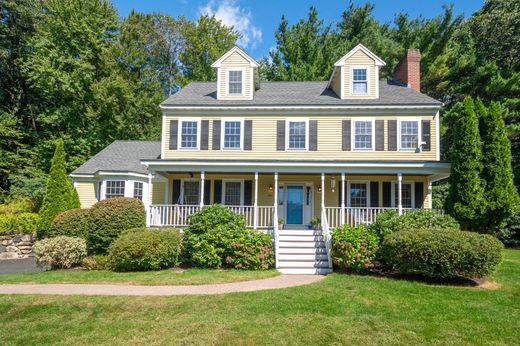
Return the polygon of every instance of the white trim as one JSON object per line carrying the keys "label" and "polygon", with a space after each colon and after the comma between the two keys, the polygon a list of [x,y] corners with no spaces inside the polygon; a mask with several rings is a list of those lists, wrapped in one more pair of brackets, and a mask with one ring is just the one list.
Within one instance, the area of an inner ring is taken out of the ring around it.
{"label": "white trim", "polygon": [[[285,121],[285,127],[286,125],[285,132],[285,150],[288,151],[308,151],[309,147],[309,119],[307,118],[286,118]],[[295,123],[298,122],[304,122],[305,124],[305,148],[291,148],[289,147],[290,137],[289,128],[290,130],[290,123]]]}
{"label": "white trim", "polygon": [[[177,146],[178,150],[188,150],[186,151],[193,150],[200,150],[201,134],[201,119],[199,118],[182,118],[177,121],[179,121],[177,141],[178,141]],[[186,122],[196,122],[197,124],[197,137],[196,142],[197,140],[196,146],[195,148],[187,147],[182,147],[182,125]]]}
{"label": "white trim", "polygon": [[250,67],[250,95],[249,100],[253,100],[256,87],[255,89],[255,77],[254,68],[252,67]]}
{"label": "white trim", "polygon": [[252,105],[240,106],[236,105],[228,106],[221,105],[215,106],[168,106],[160,105],[160,109],[185,111],[186,110],[200,110],[204,111],[209,110],[218,110],[222,111],[233,110],[261,110],[263,111],[268,109],[277,110],[340,110],[351,109],[355,110],[360,109],[398,110],[402,109],[423,110],[439,110],[443,105],[402,105],[396,104],[394,105],[315,105],[289,105],[277,106],[273,105],[257,106]]}
{"label": "white trim", "polygon": [[221,63],[225,60],[231,55],[236,52],[239,54],[249,62],[251,67],[257,67],[257,69],[260,65],[257,62],[241,49],[237,46],[235,46],[229,50],[212,64],[211,67],[216,68],[217,68],[221,67]]}
{"label": "white trim", "polygon": [[226,184],[230,182],[236,182],[240,183],[240,201],[239,205],[244,205],[244,179],[223,179],[222,181],[222,185],[221,204],[226,206],[225,202],[226,188]]}
{"label": "white trim", "polygon": [[[221,130],[220,141],[221,139],[220,147],[222,150],[237,151],[242,151],[243,149],[244,137],[244,119],[242,118],[222,118],[221,121]],[[239,122],[240,124],[240,144],[239,148],[225,148],[224,143],[225,145],[225,123],[228,122]]]}
{"label": "white trim", "polygon": [[377,66],[375,68],[375,98],[378,99],[379,97],[379,80],[380,68],[381,67]]}
{"label": "white trim", "polygon": [[[398,141],[398,150],[401,151],[416,151],[420,148],[422,141],[422,124],[421,119],[417,118],[408,118],[404,119],[398,119],[397,129]],[[403,148],[401,144],[402,137],[401,130],[401,124],[403,121],[406,122],[417,122],[418,126],[418,140],[417,147],[415,148]]]}
{"label": "white trim", "polygon": [[98,178],[101,176],[127,176],[143,178],[147,178],[148,176],[147,174],[143,174],[130,172],[126,172],[106,171],[99,171],[94,174],[75,174],[71,173],[69,176],[73,178]]}
{"label": "white trim", "polygon": [[[437,111],[435,117],[435,121],[436,127],[435,131],[436,137],[435,141],[436,147],[436,160],[439,161],[440,159],[440,113],[441,112]],[[430,140],[431,144],[433,143],[430,137]]]}
{"label": "white trim", "polygon": [[[353,151],[375,151],[375,118],[353,118],[352,120],[353,126],[351,126],[351,147]],[[356,148],[355,145],[355,123],[357,122],[371,122],[371,148]]]}
{"label": "white trim", "polygon": [[347,205],[348,207],[352,207],[351,198],[351,185],[352,183],[359,184],[365,184],[367,189],[367,203],[366,207],[370,207],[371,203],[370,198],[370,181],[366,180],[348,180],[347,183]]}
{"label": "white trim", "polygon": [[341,58],[333,65],[338,66],[344,65],[346,60],[352,56],[353,54],[359,50],[363,51],[366,54],[375,61],[375,65],[378,66],[385,66],[386,64],[385,62],[373,53],[370,50],[360,43],[357,45]]}
{"label": "white trim", "polygon": [[[241,67],[229,67],[231,68],[226,68],[225,73],[226,73],[225,94],[226,97],[244,97],[245,95],[245,68]],[[237,72],[240,71],[241,73],[241,93],[234,94],[230,94],[229,91],[230,76],[230,72]]]}
{"label": "white trim", "polygon": [[165,157],[166,145],[166,128],[167,124],[166,120],[166,116],[164,112],[162,112],[162,118],[161,141],[161,158],[163,158]]}
{"label": "white trim", "polygon": [[343,64],[340,68],[340,84],[341,82],[340,88],[340,92],[341,96],[340,97],[341,99],[345,99],[345,91],[344,74],[344,67]]}
{"label": "white trim", "polygon": [[[370,96],[370,66],[362,65],[353,65],[351,66],[350,67],[350,75],[351,79],[349,87],[349,96],[355,97],[360,96]],[[367,92],[365,93],[360,94],[354,93],[354,70],[364,70],[362,69],[366,70],[366,74]]]}
{"label": "white trim", "polygon": [[217,77],[217,100],[223,99],[222,98],[222,93],[225,97],[225,92],[223,93],[221,92],[220,75],[220,69],[217,69],[216,73]]}

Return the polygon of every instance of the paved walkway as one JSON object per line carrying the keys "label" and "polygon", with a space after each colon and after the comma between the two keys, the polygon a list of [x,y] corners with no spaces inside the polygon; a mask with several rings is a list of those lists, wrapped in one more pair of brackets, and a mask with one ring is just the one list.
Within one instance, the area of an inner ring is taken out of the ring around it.
{"label": "paved walkway", "polygon": [[27,258],[25,259],[18,259],[4,260],[0,260],[0,274],[6,274],[22,272],[40,272],[44,269],[38,266],[37,266],[36,262],[34,258]]}
{"label": "paved walkway", "polygon": [[222,294],[234,292],[245,292],[284,288],[304,285],[314,283],[324,279],[324,276],[318,275],[280,275],[275,277],[266,279],[220,284],[203,285],[161,286],[127,285],[99,284],[12,284],[0,285],[0,294],[41,294],[64,295],[117,295],[140,296],[161,296],[184,295],[201,295]]}

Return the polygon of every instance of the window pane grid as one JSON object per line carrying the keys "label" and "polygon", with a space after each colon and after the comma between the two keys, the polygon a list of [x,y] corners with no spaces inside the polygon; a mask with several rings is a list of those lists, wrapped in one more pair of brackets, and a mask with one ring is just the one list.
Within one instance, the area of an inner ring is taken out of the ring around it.
{"label": "window pane grid", "polygon": [[124,197],[125,191],[125,181],[106,181],[106,185],[105,198]]}
{"label": "window pane grid", "polygon": [[[402,205],[403,208],[412,208],[412,185],[409,183],[402,183],[402,193],[401,197]],[[395,198],[394,202],[396,207],[398,206],[398,184],[396,183],[394,187],[395,193]]]}
{"label": "window pane grid", "polygon": [[224,204],[227,205],[240,205],[241,193],[241,183],[239,182],[226,182],[225,185],[225,197]]}
{"label": "window pane grid", "polygon": [[367,94],[367,70],[365,69],[353,69],[353,91],[352,89],[353,94]]}
{"label": "window pane grid", "polygon": [[199,182],[197,181],[185,181],[184,184],[184,204],[189,205],[198,205],[200,201],[199,188]]}
{"label": "window pane grid", "polygon": [[363,121],[361,122],[355,122],[355,149],[372,149],[372,122],[368,121]]}
{"label": "window pane grid", "polygon": [[141,182],[134,182],[134,186],[133,197],[138,199],[142,201],[143,197],[143,183]]}
{"label": "window pane grid", "polygon": [[241,127],[241,122],[225,122],[224,133],[224,148],[237,149],[241,148],[240,147]]}
{"label": "window pane grid", "polygon": [[242,94],[242,71],[229,71],[229,94]]}
{"label": "window pane grid", "polygon": [[417,121],[401,121],[401,148],[408,149],[414,149],[418,147],[418,134],[419,130]]}
{"label": "window pane grid", "polygon": [[350,201],[351,207],[367,207],[368,203],[367,196],[367,184],[363,183],[351,183],[350,190]]}
{"label": "window pane grid", "polygon": [[306,149],[306,122],[289,122],[289,149]]}
{"label": "window pane grid", "polygon": [[196,148],[197,146],[197,129],[198,125],[196,121],[184,121],[186,122],[182,122],[181,135],[181,147],[184,148]]}

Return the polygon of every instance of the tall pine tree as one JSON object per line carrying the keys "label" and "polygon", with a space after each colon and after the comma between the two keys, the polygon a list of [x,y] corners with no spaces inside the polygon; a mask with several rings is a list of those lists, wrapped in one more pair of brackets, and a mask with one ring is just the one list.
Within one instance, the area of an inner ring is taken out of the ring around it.
{"label": "tall pine tree", "polygon": [[55,152],[53,157],[44,199],[41,208],[39,212],[40,220],[38,235],[40,238],[44,236],[55,216],[61,212],[71,209],[80,207],[78,196],[68,178],[66,172],[65,166],[66,166],[64,145],[63,140],[59,139],[56,144]]}
{"label": "tall pine tree", "polygon": [[461,225],[464,229],[475,230],[479,229],[479,226],[486,208],[486,202],[484,196],[484,190],[480,175],[482,171],[482,145],[479,133],[479,126],[473,99],[467,96],[463,102],[456,105],[453,112],[457,115],[453,131],[453,144],[451,153],[452,161],[451,174],[449,179],[450,185],[445,207],[447,212],[458,220]]}

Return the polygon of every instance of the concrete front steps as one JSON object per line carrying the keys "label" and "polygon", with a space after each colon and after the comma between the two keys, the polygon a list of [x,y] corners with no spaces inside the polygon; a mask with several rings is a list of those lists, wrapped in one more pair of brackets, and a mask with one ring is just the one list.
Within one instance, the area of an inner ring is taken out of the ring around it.
{"label": "concrete front steps", "polygon": [[286,230],[279,230],[278,235],[278,265],[277,270],[284,274],[326,274],[332,272],[328,260],[324,240],[321,231],[297,229],[290,229]]}

